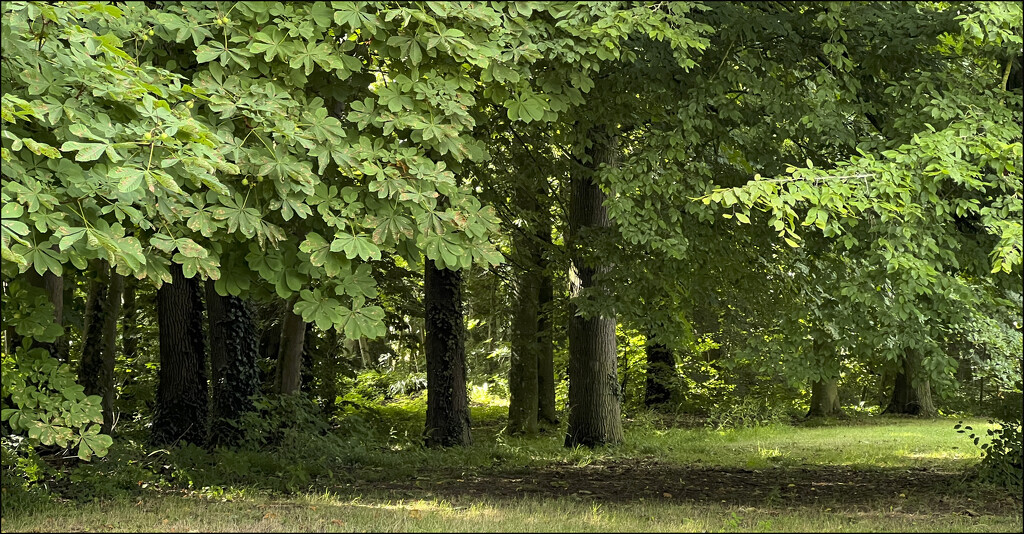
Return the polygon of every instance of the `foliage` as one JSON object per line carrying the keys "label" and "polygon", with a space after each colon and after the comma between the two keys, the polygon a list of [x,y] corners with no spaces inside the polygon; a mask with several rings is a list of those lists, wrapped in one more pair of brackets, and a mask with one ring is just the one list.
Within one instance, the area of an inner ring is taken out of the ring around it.
{"label": "foliage", "polygon": [[55,446],[61,449],[74,450],[77,457],[87,461],[94,456],[104,457],[112,442],[111,436],[99,433],[103,421],[99,395],[86,396],[83,387],[77,384],[69,366],[56,360],[44,349],[19,347],[14,355],[2,354],[3,381],[2,386],[2,420],[8,423],[13,431],[27,436],[28,442],[34,446]]}
{"label": "foliage", "polygon": [[[1019,416],[1016,421],[1003,421],[989,420],[990,425],[997,425],[984,431],[992,439],[979,445],[985,456],[977,468],[978,480],[1003,486],[1017,493],[1024,491],[1024,444],[1024,436]],[[962,421],[953,427],[960,433],[968,433],[975,445],[979,444],[982,434],[969,425],[964,425]]]}

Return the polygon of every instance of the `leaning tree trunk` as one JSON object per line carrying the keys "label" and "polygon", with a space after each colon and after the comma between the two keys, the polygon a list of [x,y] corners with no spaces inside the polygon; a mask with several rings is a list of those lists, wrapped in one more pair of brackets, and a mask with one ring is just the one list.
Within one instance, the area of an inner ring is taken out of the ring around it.
{"label": "leaning tree trunk", "polygon": [[650,408],[667,403],[671,397],[671,385],[674,381],[675,375],[675,360],[673,352],[666,346],[656,341],[653,336],[648,338],[646,346],[646,353],[647,359],[644,402],[646,407]]}
{"label": "leaning tree trunk", "polygon": [[543,270],[539,292],[538,347],[538,388],[539,392],[538,407],[538,419],[540,423],[549,424],[558,424],[555,396],[554,355],[553,334],[552,329],[553,323],[550,318],[552,314],[553,290],[551,276]]}
{"label": "leaning tree trunk", "polygon": [[907,350],[901,360],[901,366],[897,373],[893,393],[888,406],[883,413],[913,415],[917,416],[932,417],[936,416],[938,412],[933,402],[929,379],[919,376],[924,373],[922,365],[922,358],[914,351]]}
{"label": "leaning tree trunk", "polygon": [[[253,409],[252,396],[259,390],[260,380],[257,359],[258,352],[256,334],[250,309],[242,299],[234,296],[223,297],[213,292],[207,291],[210,330],[219,329],[222,342],[219,369],[213,387],[212,417],[209,436],[211,446],[225,445],[230,446],[237,444],[241,436],[238,422],[241,416]],[[211,346],[211,361],[213,350]]]}
{"label": "leaning tree trunk", "polygon": [[835,378],[829,379],[823,378],[812,383],[812,392],[809,411],[806,417],[833,417],[843,415],[839,398],[837,381]]}
{"label": "leaning tree trunk", "polygon": [[172,282],[163,284],[157,292],[157,316],[159,328],[160,360],[156,401],[151,433],[151,443],[158,446],[173,445],[181,441],[201,445],[205,443],[208,408],[208,394],[205,345],[202,334],[203,311],[198,278],[186,279],[179,264],[172,263],[170,267]]}
{"label": "leaning tree trunk", "polygon": [[471,444],[470,417],[466,384],[466,365],[464,343],[465,337],[461,291],[461,271],[437,268],[429,258],[425,263],[424,297],[425,311],[425,341],[427,388],[427,406],[425,430],[426,444],[430,446],[463,446]]}
{"label": "leaning tree trunk", "polygon": [[288,301],[282,322],[276,373],[275,390],[278,394],[286,395],[298,393],[301,387],[301,375],[303,348],[305,340],[306,324],[300,315],[296,314],[293,310],[297,297],[294,297]]}
{"label": "leaning tree trunk", "polygon": [[[569,348],[569,360],[568,425],[565,446],[611,444],[623,441],[619,387],[617,376],[615,317],[594,316],[586,317],[580,315],[576,305],[572,303],[568,328]],[[611,226],[607,211],[603,204],[606,197],[595,181],[595,172],[602,163],[615,164],[616,138],[595,127],[591,136],[593,143],[588,152],[592,159],[587,170],[574,173],[571,179],[571,195],[569,208],[571,269],[570,276],[570,295],[577,298],[582,291],[595,287],[594,276],[607,269],[599,260],[584,251],[580,233],[587,233],[587,238],[593,238],[594,232]]]}
{"label": "leaning tree trunk", "polygon": [[[536,434],[538,430],[539,394],[538,367],[538,330],[539,294],[541,281],[539,248],[532,233],[532,224],[517,231],[513,237],[514,252],[519,268],[515,283],[515,305],[511,346],[511,360],[509,378],[510,401],[507,430],[509,434]],[[528,190],[518,195],[518,205],[528,216],[536,212],[536,202],[533,191]]]}

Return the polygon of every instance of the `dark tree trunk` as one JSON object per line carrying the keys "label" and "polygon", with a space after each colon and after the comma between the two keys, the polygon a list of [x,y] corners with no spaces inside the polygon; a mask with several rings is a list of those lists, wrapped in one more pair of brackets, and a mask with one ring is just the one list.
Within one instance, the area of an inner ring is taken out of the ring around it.
{"label": "dark tree trunk", "polygon": [[671,386],[675,380],[676,371],[674,354],[669,348],[649,337],[646,346],[646,353],[647,359],[644,402],[646,407],[650,408],[667,403],[671,398]]}
{"label": "dark tree trunk", "polygon": [[809,411],[806,417],[835,417],[843,414],[839,398],[837,380],[833,379],[822,379],[812,383],[812,392]]}
{"label": "dark tree trunk", "polygon": [[305,323],[305,332],[304,336],[303,349],[301,353],[300,380],[300,392],[309,393],[313,391],[313,383],[314,377],[313,373],[314,365],[314,351],[319,342],[313,323]]}
{"label": "dark tree trunk", "polygon": [[538,346],[538,387],[539,391],[538,412],[538,421],[543,424],[558,424],[555,396],[554,355],[553,335],[552,328],[553,324],[550,318],[552,313],[553,291],[551,276],[545,271],[542,275],[539,293]]}
{"label": "dark tree trunk", "polygon": [[103,416],[102,433],[107,434],[112,433],[114,422],[114,402],[116,393],[114,379],[114,372],[118,340],[118,324],[121,314],[123,283],[123,276],[109,269],[109,282],[104,313],[103,332],[103,344],[102,367],[100,377]]}
{"label": "dark tree trunk", "polygon": [[160,361],[156,402],[151,432],[151,443],[157,446],[173,445],[181,441],[201,445],[205,443],[208,408],[208,393],[205,345],[202,333],[203,312],[199,282],[196,277],[186,279],[179,264],[172,263],[170,267],[173,282],[163,284],[157,293],[157,315],[159,327]]}
{"label": "dark tree trunk", "polygon": [[125,359],[131,361],[137,357],[138,337],[138,312],[136,300],[136,294],[137,280],[133,277],[128,277],[124,279],[122,322],[122,352]]}
{"label": "dark tree trunk", "polygon": [[[513,236],[514,255],[519,265],[515,285],[515,307],[512,327],[511,356],[509,379],[510,398],[507,431],[511,434],[536,434],[538,430],[539,395],[538,364],[539,293],[541,281],[540,262],[540,249],[530,226],[518,230]],[[532,190],[522,191],[517,196],[520,209],[529,217],[536,211],[536,201]]]}
{"label": "dark tree trunk", "polygon": [[888,406],[883,413],[933,417],[937,415],[937,410],[933,402],[929,379],[919,376],[924,373],[920,356],[914,352],[907,350],[901,360],[901,366],[897,373],[893,393]]}
{"label": "dark tree trunk", "polygon": [[[212,418],[209,437],[211,446],[225,445],[230,446],[237,444],[242,435],[238,423],[240,417],[253,409],[252,396],[258,391],[260,379],[257,364],[257,339],[250,309],[242,299],[232,296],[223,297],[208,291],[209,323],[210,330],[219,329],[223,342],[220,368],[217,372],[218,379],[213,383],[213,395]],[[212,312],[215,306],[219,311],[215,316]]]}
{"label": "dark tree trunk", "polygon": [[294,313],[293,308],[298,297],[294,297],[288,301],[282,322],[275,385],[275,392],[284,395],[299,393],[301,386],[301,374],[303,347],[305,339],[306,325],[301,316]]}
{"label": "dark tree trunk", "polygon": [[461,270],[437,269],[433,261],[425,260],[424,296],[425,312],[425,342],[427,385],[427,406],[425,430],[426,444],[433,447],[466,446],[472,443],[466,379],[466,365],[464,344],[465,336],[461,290]]}
{"label": "dark tree trunk", "polygon": [[220,373],[227,359],[226,335],[227,336],[225,321],[226,317],[225,302],[228,297],[222,297],[215,291],[215,280],[205,280],[205,297],[208,325],[210,372],[210,381],[215,389],[220,377]]}
{"label": "dark tree trunk", "polygon": [[102,260],[95,260],[91,265],[90,279],[87,292],[82,341],[82,347],[78,370],[78,383],[83,385],[85,395],[98,395],[104,398],[103,408],[104,412],[104,424],[107,424],[105,394],[108,382],[105,370],[105,342],[104,335],[109,302],[108,291],[110,276],[109,264]]}
{"label": "dark tree trunk", "polygon": [[[615,317],[582,317],[573,303],[570,308],[568,332],[569,346],[569,361],[568,424],[565,446],[613,444],[623,441],[619,385],[617,377]],[[570,292],[572,297],[578,297],[582,291],[595,287],[594,276],[607,268],[596,259],[584,249],[583,239],[594,239],[594,234],[611,226],[607,211],[603,204],[606,196],[594,181],[594,172],[601,163],[615,164],[617,145],[615,138],[600,129],[593,129],[591,137],[593,143],[588,153],[591,157],[588,170],[574,173],[571,179],[571,195],[569,208],[571,269],[570,276]]]}

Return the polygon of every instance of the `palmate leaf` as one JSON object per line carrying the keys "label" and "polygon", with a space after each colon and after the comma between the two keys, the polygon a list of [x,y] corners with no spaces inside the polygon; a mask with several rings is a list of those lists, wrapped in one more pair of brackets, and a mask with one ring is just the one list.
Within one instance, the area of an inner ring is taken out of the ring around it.
{"label": "palmate leaf", "polygon": [[341,322],[342,318],[341,314],[343,307],[336,299],[323,296],[319,289],[313,290],[301,290],[300,299],[295,303],[294,312],[302,316],[303,320],[307,322],[314,322],[319,329],[326,330]]}
{"label": "palmate leaf", "polygon": [[335,235],[335,240],[331,243],[330,250],[333,252],[343,252],[348,259],[360,258],[365,261],[372,259],[379,260],[381,257],[381,251],[369,236],[363,234],[355,235],[340,233]]}

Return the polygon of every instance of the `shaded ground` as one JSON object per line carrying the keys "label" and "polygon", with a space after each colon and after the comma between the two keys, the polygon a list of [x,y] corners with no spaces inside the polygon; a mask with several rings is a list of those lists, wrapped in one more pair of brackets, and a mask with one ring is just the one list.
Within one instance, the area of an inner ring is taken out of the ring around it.
{"label": "shaded ground", "polygon": [[814,465],[757,469],[670,465],[651,460],[620,460],[580,466],[565,463],[537,468],[473,472],[454,469],[421,469],[414,475],[368,482],[355,482],[337,490],[344,492],[373,491],[404,499],[446,499],[455,504],[469,503],[478,498],[509,499],[534,497],[582,499],[598,502],[627,503],[641,501],[670,501],[694,503],[717,503],[756,508],[770,507],[777,510],[796,507],[809,507],[846,512],[888,511],[907,513],[957,513],[969,516],[1021,513],[1021,501],[997,490],[973,487],[965,491],[963,474],[926,468],[900,469],[856,469],[840,466]]}

